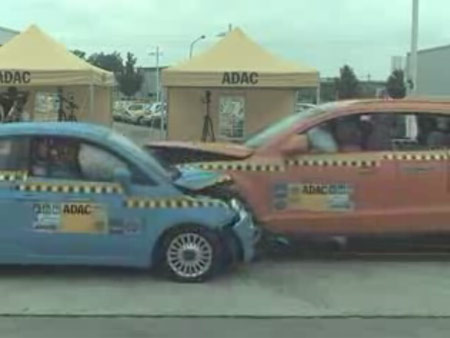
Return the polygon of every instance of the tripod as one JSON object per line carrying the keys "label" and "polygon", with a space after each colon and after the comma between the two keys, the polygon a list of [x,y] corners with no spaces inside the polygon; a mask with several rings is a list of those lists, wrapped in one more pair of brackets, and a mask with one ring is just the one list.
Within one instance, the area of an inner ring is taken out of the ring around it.
{"label": "tripod", "polygon": [[2,122],[6,123],[11,122],[18,122],[23,120],[23,109],[26,103],[28,96],[28,92],[23,92],[19,91],[14,87],[9,87],[7,93],[1,95],[1,99],[2,105],[7,108],[4,112],[4,116],[2,116]]}
{"label": "tripod", "polygon": [[204,142],[208,141],[208,137],[210,137],[210,142],[215,142],[215,137],[213,123],[210,114],[211,92],[206,90],[205,94],[205,98],[201,101],[206,105],[206,115],[205,113],[203,124],[201,141]]}
{"label": "tripod", "polygon": [[[75,113],[76,112],[74,111],[78,109],[78,107],[74,102],[73,103],[74,99],[72,95],[69,100],[63,96],[63,92],[61,87],[59,88],[58,89],[58,100],[59,104],[58,113],[58,121],[72,121],[76,122],[77,120]],[[64,109],[64,104],[66,104],[69,111],[68,115]]]}

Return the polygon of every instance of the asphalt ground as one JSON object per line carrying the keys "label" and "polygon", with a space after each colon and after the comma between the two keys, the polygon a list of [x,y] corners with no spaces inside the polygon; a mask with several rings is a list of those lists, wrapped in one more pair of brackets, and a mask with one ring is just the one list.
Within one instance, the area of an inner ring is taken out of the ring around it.
{"label": "asphalt ground", "polygon": [[9,317],[0,319],[0,337],[5,338],[80,338],[145,338],[259,338],[285,337],[294,338],[409,338],[413,337],[422,338],[447,338],[450,331],[450,321],[445,318],[426,319],[422,318],[410,318],[394,319],[384,318],[368,319],[352,318],[348,319],[336,318],[315,318],[311,319],[291,318],[284,319],[272,318],[255,319],[249,318],[97,318],[41,318]]}

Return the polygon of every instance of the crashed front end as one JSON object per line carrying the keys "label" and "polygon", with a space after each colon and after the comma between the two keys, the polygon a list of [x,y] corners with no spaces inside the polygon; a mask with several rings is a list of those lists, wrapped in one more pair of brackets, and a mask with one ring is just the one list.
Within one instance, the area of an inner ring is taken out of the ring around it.
{"label": "crashed front end", "polygon": [[239,248],[231,248],[235,256],[234,258],[244,262],[248,262],[252,260],[255,254],[255,247],[260,235],[260,230],[254,223],[252,215],[241,201],[234,194],[231,188],[232,184],[232,177],[217,172],[202,170],[195,168],[188,167],[184,168],[180,168],[180,174],[174,184],[186,194],[196,198],[211,198],[222,201],[234,214],[231,222],[224,227],[224,235],[228,237],[229,243],[236,243],[236,239],[239,244]]}

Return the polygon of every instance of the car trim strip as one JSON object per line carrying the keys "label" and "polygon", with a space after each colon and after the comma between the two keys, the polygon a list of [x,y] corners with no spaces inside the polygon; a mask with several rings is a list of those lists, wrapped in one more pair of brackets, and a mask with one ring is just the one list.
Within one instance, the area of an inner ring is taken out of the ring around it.
{"label": "car trim strip", "polygon": [[348,159],[350,160],[328,159],[296,159],[292,160],[285,161],[288,166],[309,166],[332,167],[356,167],[360,168],[369,167],[376,167],[380,164],[378,160],[356,160]]}
{"label": "car trim strip", "polygon": [[79,184],[81,185],[73,184],[59,184],[37,183],[24,183],[20,184],[16,187],[18,191],[37,192],[42,192],[65,193],[88,194],[120,194],[124,192],[121,186],[114,184]]}
{"label": "car trim strip", "polygon": [[28,175],[29,174],[25,171],[0,171],[0,181],[17,181],[21,180],[24,181],[27,179]]}
{"label": "car trim strip", "polygon": [[170,208],[174,209],[185,208],[192,208],[215,207],[228,207],[224,202],[217,200],[198,200],[181,198],[167,199],[148,199],[130,198],[125,201],[124,205],[128,208],[150,209],[157,208]]}
{"label": "car trim strip", "polygon": [[435,161],[446,160],[450,158],[446,152],[435,152],[433,153],[402,153],[384,154],[383,159],[388,160],[392,160],[413,161]]}
{"label": "car trim strip", "polygon": [[281,164],[275,163],[255,163],[233,162],[202,162],[200,163],[195,163],[185,164],[178,166],[181,168],[196,168],[206,170],[225,170],[240,171],[263,172],[270,172],[283,171],[285,167]]}
{"label": "car trim strip", "polygon": [[266,163],[224,162],[203,162],[184,164],[178,166],[181,168],[196,168],[206,170],[219,170],[242,171],[265,172],[271,172],[284,171],[287,166],[295,166],[334,167],[346,167],[367,168],[378,167],[381,160],[425,161],[448,160],[450,157],[446,152],[433,152],[415,153],[411,152],[407,153],[399,152],[401,153],[388,153],[376,156],[372,158],[363,159],[355,157],[356,158],[339,159],[338,157],[332,158],[313,158],[303,157],[286,160],[284,164],[276,163]]}

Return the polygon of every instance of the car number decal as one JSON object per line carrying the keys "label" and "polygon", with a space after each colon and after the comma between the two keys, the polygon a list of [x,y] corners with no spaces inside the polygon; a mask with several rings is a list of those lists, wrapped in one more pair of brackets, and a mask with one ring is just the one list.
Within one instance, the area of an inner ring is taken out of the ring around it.
{"label": "car number decal", "polygon": [[354,209],[353,195],[354,191],[352,185],[345,183],[322,184],[314,183],[279,183],[274,186],[273,193],[273,205],[276,210],[296,209],[308,211],[350,211]]}
{"label": "car number decal", "polygon": [[70,233],[106,233],[108,230],[108,221],[106,208],[100,204],[79,202],[69,203],[44,203],[33,203],[33,210],[34,216],[32,228],[36,231]]}

